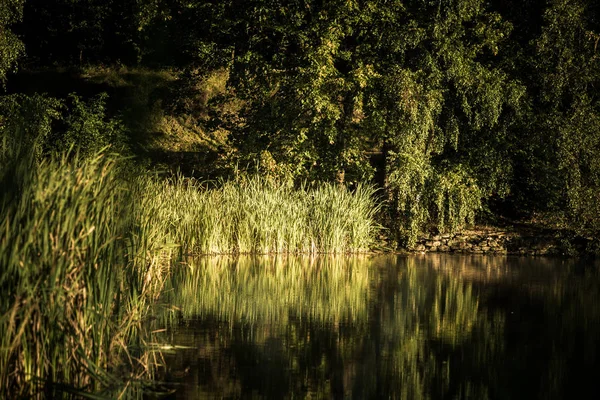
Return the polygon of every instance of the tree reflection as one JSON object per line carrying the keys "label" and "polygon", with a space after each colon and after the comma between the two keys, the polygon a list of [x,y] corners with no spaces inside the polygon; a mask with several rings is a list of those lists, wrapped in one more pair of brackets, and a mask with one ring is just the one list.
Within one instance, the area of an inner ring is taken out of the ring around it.
{"label": "tree reflection", "polygon": [[[597,353],[599,310],[588,305],[600,298],[598,271],[559,261],[531,261],[501,257],[446,257],[441,257],[285,258],[205,259],[192,263],[173,278],[172,287],[163,300],[180,311],[167,313],[170,327],[166,341],[190,347],[167,356],[166,379],[186,382],[177,397],[200,398],[216,393],[224,397],[250,396],[268,398],[306,397],[427,399],[432,398],[500,398],[529,397],[562,398],[574,382],[584,386],[584,379],[598,372]],[[189,374],[177,377],[177,372],[187,370]],[[581,377],[574,375],[571,368],[577,368]]]}

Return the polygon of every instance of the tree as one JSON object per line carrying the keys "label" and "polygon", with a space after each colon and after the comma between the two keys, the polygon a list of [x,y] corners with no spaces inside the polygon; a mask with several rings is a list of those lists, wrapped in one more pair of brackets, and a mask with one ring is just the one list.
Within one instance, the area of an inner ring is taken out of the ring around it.
{"label": "tree", "polygon": [[23,9],[23,0],[0,0],[0,81],[4,84],[8,73],[14,70],[18,58],[24,54],[24,45],[14,33],[11,29],[11,25],[15,24],[22,19]]}
{"label": "tree", "polygon": [[258,162],[266,172],[283,175],[290,179],[358,180],[371,178],[373,174],[368,151],[383,151],[386,161],[386,184],[397,229],[404,240],[412,238],[431,221],[441,230],[457,228],[472,220],[484,197],[508,192],[512,164],[506,161],[510,148],[505,127],[524,95],[523,87],[495,63],[499,48],[509,35],[511,27],[499,14],[489,11],[483,0],[455,0],[447,2],[408,1],[404,2],[366,1],[287,1],[283,3],[263,0],[239,3],[231,0],[221,7],[211,32],[219,46],[226,44],[231,54],[230,85],[246,105],[241,114],[243,123],[233,127],[233,138],[242,165]]}
{"label": "tree", "polygon": [[[511,26],[496,13],[487,10],[482,0],[457,0],[448,2],[406,2],[403,11],[389,10],[385,15],[390,26],[403,27],[384,41],[380,40],[376,53],[386,55],[376,66],[377,78],[368,102],[367,118],[370,130],[380,138],[386,158],[387,183],[391,198],[391,212],[401,240],[410,244],[419,232],[432,223],[440,231],[459,228],[467,222],[472,222],[483,198],[507,192],[512,171],[508,151],[505,127],[508,119],[520,102],[524,92],[519,82],[511,78],[495,61],[500,46],[510,33]],[[393,30],[382,24],[380,35]]]}
{"label": "tree", "polygon": [[538,112],[535,126],[539,130],[536,136],[544,141],[546,147],[554,151],[546,152],[547,171],[553,175],[558,183],[556,193],[561,208],[566,210],[572,226],[580,231],[599,230],[600,225],[600,100],[597,94],[600,87],[600,55],[598,45],[600,39],[598,6],[593,7],[591,2],[580,0],[552,0],[544,14],[545,24],[539,37],[535,42],[535,65]]}
{"label": "tree", "polygon": [[243,114],[246,123],[234,131],[234,139],[245,163],[257,158],[269,168],[278,170],[289,178],[333,179],[354,181],[369,176],[372,172],[365,152],[371,145],[369,138],[360,128],[362,117],[360,109],[361,96],[367,84],[370,66],[365,65],[364,53],[370,45],[357,40],[362,33],[361,23],[369,14],[355,2],[338,1],[322,2],[289,1],[278,7],[267,1],[246,2],[244,10],[230,10],[238,14],[229,17],[235,22],[231,35],[233,62],[230,81],[237,95],[247,102]]}

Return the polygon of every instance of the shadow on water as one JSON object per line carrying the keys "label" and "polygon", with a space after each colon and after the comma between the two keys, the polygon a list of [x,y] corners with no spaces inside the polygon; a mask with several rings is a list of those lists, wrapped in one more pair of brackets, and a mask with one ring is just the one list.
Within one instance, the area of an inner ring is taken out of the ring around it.
{"label": "shadow on water", "polygon": [[172,398],[193,399],[215,396],[229,398],[249,397],[268,398],[312,397],[321,398],[387,398],[420,399],[464,398],[493,399],[591,397],[596,393],[594,377],[599,376],[600,275],[596,266],[554,259],[471,256],[428,255],[405,257],[387,256],[351,258],[217,258],[194,260],[175,274],[162,300],[168,309],[160,317],[168,328],[162,340],[173,344],[173,350],[165,355],[166,364],[161,379],[179,384]]}

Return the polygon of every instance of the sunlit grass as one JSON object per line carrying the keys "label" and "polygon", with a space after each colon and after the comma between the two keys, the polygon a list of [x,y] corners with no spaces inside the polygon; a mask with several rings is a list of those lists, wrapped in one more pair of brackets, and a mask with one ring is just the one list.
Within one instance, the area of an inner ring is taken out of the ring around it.
{"label": "sunlit grass", "polygon": [[313,188],[296,190],[286,186],[274,184],[259,177],[253,177],[223,183],[218,188],[208,189],[198,182],[177,178],[168,184],[158,181],[147,181],[146,192],[153,194],[146,197],[143,209],[152,223],[165,229],[166,235],[172,242],[180,244],[186,253],[202,254],[267,253],[352,253],[369,251],[379,228],[374,217],[378,209],[373,199],[374,190],[368,186],[358,186],[353,192],[342,186],[324,184]]}

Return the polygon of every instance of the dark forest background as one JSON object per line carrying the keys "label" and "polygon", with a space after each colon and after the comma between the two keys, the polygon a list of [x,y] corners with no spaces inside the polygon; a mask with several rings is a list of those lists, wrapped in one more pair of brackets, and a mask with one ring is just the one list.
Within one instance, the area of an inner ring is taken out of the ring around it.
{"label": "dark forest background", "polygon": [[[258,172],[269,179],[294,186],[313,181],[337,181],[351,186],[364,181],[377,183],[386,208],[381,220],[401,242],[410,243],[421,230],[453,231],[474,222],[530,221],[591,236],[600,230],[600,48],[600,3],[594,0],[334,0],[330,1],[304,0],[0,0],[0,78],[4,89],[0,99],[1,163],[32,153],[37,158],[76,146],[81,153],[92,154],[105,146],[133,156],[140,167],[177,170],[204,178],[226,178],[244,171]],[[6,188],[13,173],[6,171],[1,179]]]}

